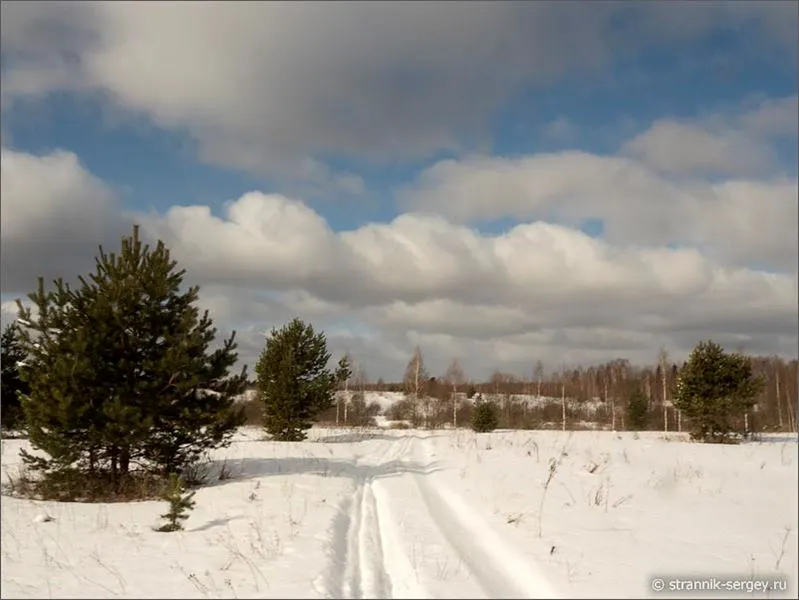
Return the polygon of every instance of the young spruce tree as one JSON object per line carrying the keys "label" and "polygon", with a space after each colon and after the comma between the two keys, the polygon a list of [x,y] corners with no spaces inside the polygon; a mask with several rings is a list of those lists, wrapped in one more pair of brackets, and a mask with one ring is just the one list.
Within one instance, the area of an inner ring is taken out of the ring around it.
{"label": "young spruce tree", "polygon": [[626,407],[626,414],[629,429],[633,431],[641,431],[646,428],[648,409],[648,402],[646,396],[638,387],[634,387],[630,391]]}
{"label": "young spruce tree", "polygon": [[216,350],[209,349],[216,332],[207,311],[201,316],[197,307],[198,287],[180,290],[186,271],[179,271],[162,241],[153,249],[141,243],[136,226],[131,237],[123,237],[120,255],[106,254],[101,247],[94,274],[81,278],[74,289],[58,280],[53,291],[45,292],[42,278],[37,292],[29,295],[38,316],[18,302],[22,347],[31,356],[33,368],[21,369],[31,391],[21,398],[32,446],[50,456],[38,459],[26,454],[25,460],[31,467],[47,471],[76,467],[84,473],[109,475],[115,484],[128,473],[133,463],[149,465],[166,474],[188,466],[206,450],[226,444],[242,418],[232,399],[244,389],[247,373],[229,377],[228,372],[236,360],[234,334]]}
{"label": "young spruce tree", "polygon": [[0,423],[3,429],[17,429],[23,424],[21,404],[19,394],[27,394],[28,386],[20,377],[19,370],[25,359],[26,355],[19,341],[19,326],[13,323],[4,328],[0,342],[0,366],[2,370],[0,378]]}
{"label": "young spruce tree", "polygon": [[277,441],[300,441],[306,438],[306,432],[312,425],[312,421],[317,414],[333,406],[336,377],[326,368],[330,358],[324,334],[315,332],[312,326],[296,318],[279,330],[273,329],[256,366],[258,388],[265,407],[265,429]]}
{"label": "young spruce tree", "polygon": [[196,492],[192,491],[184,494],[184,487],[177,473],[170,473],[168,484],[162,497],[169,505],[168,511],[160,516],[167,522],[156,529],[160,532],[173,532],[183,530],[183,521],[187,520],[189,516],[189,512],[194,508],[196,503],[193,499]]}

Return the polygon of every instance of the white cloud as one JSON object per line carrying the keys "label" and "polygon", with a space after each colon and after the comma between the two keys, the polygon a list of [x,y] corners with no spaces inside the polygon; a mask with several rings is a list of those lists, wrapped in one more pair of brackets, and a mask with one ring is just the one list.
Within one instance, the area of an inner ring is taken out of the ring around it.
{"label": "white cloud", "polygon": [[755,176],[777,172],[782,168],[771,143],[776,137],[796,138],[799,116],[796,95],[782,98],[766,98],[747,110],[709,114],[690,120],[663,119],[655,122],[647,129],[626,142],[620,150],[620,154],[634,157],[651,167],[668,174],[691,175]]}
{"label": "white cloud", "polygon": [[5,328],[6,325],[11,323],[17,319],[18,309],[15,301],[5,301],[0,304],[0,327]]}
{"label": "white cloud", "polygon": [[413,184],[401,192],[400,197],[407,210],[423,209],[444,215],[458,222],[504,218],[553,220],[577,226],[592,218],[603,221],[605,239],[618,244],[665,245],[686,245],[700,248],[714,259],[730,265],[757,265],[778,270],[796,271],[797,262],[797,180],[786,177],[759,179],[734,178],[712,183],[691,177],[673,178],[658,172],[639,160],[618,156],[600,156],[577,151],[512,158],[480,157],[442,161],[426,169]]}
{"label": "white cloud", "polygon": [[686,174],[719,174],[726,175],[755,174],[763,172],[774,159],[768,146],[756,142],[742,133],[734,131],[719,133],[715,133],[693,125],[672,121],[662,121],[656,123],[649,129],[626,143],[622,149],[622,153],[638,158],[651,167],[667,173]]}
{"label": "white cloud", "polygon": [[111,242],[116,244],[126,226],[110,188],[83,168],[74,154],[61,151],[41,157],[2,148],[0,156],[0,194],[2,198],[0,252],[3,293],[26,293],[35,289],[37,276],[43,276],[48,283],[64,272],[69,276],[92,269],[99,244]]}
{"label": "white cloud", "polygon": [[[718,26],[754,32],[753,44],[791,50],[795,45],[795,9],[788,4],[692,3],[676,9],[649,3],[634,7],[613,3],[402,3],[144,3],[17,3],[4,4],[2,21],[3,93],[7,101],[63,89],[99,92],[116,105],[172,130],[186,131],[198,141],[200,156],[211,162],[293,178],[312,178],[328,183],[336,180],[318,158],[335,152],[375,160],[428,156],[440,150],[458,149],[486,138],[485,119],[520,86],[553,80],[564,73],[578,74],[607,65],[619,53],[626,55],[648,45],[696,39]],[[359,188],[354,179],[343,179],[345,187]]]}
{"label": "white cloud", "polygon": [[212,215],[209,206],[174,206],[163,217],[143,216],[139,218],[154,237],[178,243],[176,250],[188,259],[193,268],[218,281],[225,281],[229,276],[235,279],[250,278],[256,287],[260,284],[257,278],[266,278],[275,285],[290,286],[293,282],[327,278],[334,264],[340,264],[337,254],[339,250],[332,231],[321,217],[306,205],[278,195],[267,196],[258,192],[252,192],[227,205],[227,217],[223,219]]}
{"label": "white cloud", "polygon": [[758,105],[740,115],[738,119],[739,126],[750,134],[760,136],[779,136],[796,137],[799,133],[799,96],[794,95],[782,98],[768,98],[761,101]]}
{"label": "white cloud", "polygon": [[[504,182],[550,210],[549,195],[565,202],[587,189],[596,191],[596,205],[584,198],[573,207],[608,211],[605,216],[629,214],[611,226],[608,240],[595,239],[567,226],[533,220],[499,234],[485,234],[430,213],[408,213],[388,223],[373,223],[351,231],[334,232],[319,214],[295,198],[251,192],[229,204],[223,217],[214,216],[206,206],[174,207],[162,215],[138,215],[145,236],[163,238],[191,282],[200,284],[202,300],[223,332],[238,329],[242,359],[252,365],[262,347],[264,333],[298,315],[329,332],[333,353],[351,350],[373,376],[399,377],[409,352],[417,342],[424,348],[434,373],[444,369],[451,356],[460,356],[476,377],[496,367],[525,372],[539,358],[551,366],[621,357],[649,362],[662,344],[678,356],[708,337],[756,351],[794,354],[797,341],[797,272],[768,273],[742,265],[756,255],[766,257],[792,241],[779,240],[783,203],[791,191],[795,211],[796,183],[730,182],[719,184],[719,196],[704,197],[684,187],[677,193],[645,169],[624,159],[571,154],[544,158],[544,167],[534,157],[514,163],[498,160],[439,166],[435,184],[452,183],[457,191],[471,189],[459,179],[477,175],[478,189],[501,199]],[[113,211],[108,190],[63,152],[42,158],[3,151],[3,200],[12,199],[13,211],[3,209],[3,257],[25,291],[35,286],[35,274],[48,267],[68,276],[90,270],[102,232],[129,224],[129,218]],[[706,246],[670,248],[664,242],[620,241],[619,224],[629,223],[628,238],[634,238],[636,219],[677,233],[702,234]],[[607,172],[621,165],[633,171],[614,188]],[[465,193],[461,200],[469,211],[481,209],[480,199]],[[554,173],[553,179],[535,177],[528,181],[530,174]],[[36,200],[27,210],[20,198]],[[654,193],[631,197],[629,190]],[[713,256],[726,257],[726,267]],[[11,241],[4,233],[13,225]]]}
{"label": "white cloud", "polygon": [[576,141],[579,133],[579,128],[572,120],[562,115],[548,123],[543,127],[542,134],[547,138],[555,142],[563,144],[568,144]]}

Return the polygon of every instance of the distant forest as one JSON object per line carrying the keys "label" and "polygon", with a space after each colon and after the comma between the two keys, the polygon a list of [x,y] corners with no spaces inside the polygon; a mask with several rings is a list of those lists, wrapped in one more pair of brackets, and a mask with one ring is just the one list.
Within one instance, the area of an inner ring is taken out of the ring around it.
{"label": "distant forest", "polygon": [[[656,365],[636,366],[623,359],[618,359],[596,366],[571,368],[547,374],[540,363],[535,364],[526,378],[496,370],[487,381],[475,381],[462,372],[456,360],[444,375],[425,377],[423,393],[432,399],[436,415],[429,423],[433,426],[442,426],[452,421],[452,398],[473,398],[476,394],[500,404],[500,428],[560,428],[563,420],[561,401],[566,399],[568,428],[630,429],[625,419],[629,400],[637,393],[643,394],[647,402],[645,430],[680,431],[685,427],[681,414],[671,405],[680,366],[669,360],[668,355],[662,351]],[[740,430],[754,432],[797,432],[797,399],[799,395],[799,361],[772,356],[751,356],[753,372],[762,376],[765,384],[753,409],[741,417]],[[350,392],[411,392],[408,376],[402,382],[371,381],[356,369],[348,388]],[[470,416],[471,403],[460,402],[458,423],[467,423]],[[391,417],[403,418],[403,406],[397,406],[391,410]],[[332,410],[320,415],[320,421],[334,421]],[[545,399],[531,402],[531,397]],[[376,413],[374,406],[368,413]]]}

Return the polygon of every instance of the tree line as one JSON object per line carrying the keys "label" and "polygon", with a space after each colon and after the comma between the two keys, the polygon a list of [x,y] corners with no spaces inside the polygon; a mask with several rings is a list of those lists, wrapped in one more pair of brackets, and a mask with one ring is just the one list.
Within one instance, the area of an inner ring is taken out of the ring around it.
{"label": "tree line", "polygon": [[[470,399],[478,394],[500,405],[500,426],[504,428],[534,428],[546,422],[560,423],[562,416],[561,398],[568,400],[567,413],[571,422],[579,418],[589,423],[615,429],[653,430],[678,431],[684,430],[683,414],[674,403],[680,371],[686,364],[673,362],[665,349],[661,349],[654,364],[638,366],[625,359],[614,359],[597,365],[566,367],[547,373],[540,361],[535,362],[526,376],[495,370],[486,381],[467,378],[459,359],[453,359],[443,374],[431,377],[425,364],[421,348],[416,348],[409,361],[403,380],[394,382],[361,380],[358,387],[364,392],[404,392],[410,400],[396,409],[397,416],[424,423],[420,418],[424,405],[411,406],[410,399],[427,398],[434,406],[427,419],[433,427],[459,423],[458,412],[462,415],[461,423],[468,423],[470,416],[468,402],[453,402],[453,398]],[[739,418],[748,430],[796,432],[799,391],[799,360],[773,356],[750,356],[735,352],[751,365],[752,377],[760,381],[750,410],[741,414]],[[633,423],[628,423],[631,401],[635,406]],[[530,399],[542,401],[532,403],[539,408],[530,408]]]}

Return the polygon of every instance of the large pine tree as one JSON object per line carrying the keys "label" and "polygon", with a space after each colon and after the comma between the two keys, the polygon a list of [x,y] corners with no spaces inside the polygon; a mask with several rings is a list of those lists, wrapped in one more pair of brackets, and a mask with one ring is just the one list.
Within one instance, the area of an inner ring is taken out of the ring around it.
{"label": "large pine tree", "polygon": [[318,413],[333,407],[336,378],[327,367],[331,354],[327,351],[326,338],[322,332],[316,333],[311,325],[296,318],[279,330],[273,329],[256,366],[258,388],[265,407],[265,429],[277,441],[300,441],[306,438],[306,432],[312,425],[312,421]]}
{"label": "large pine tree", "polygon": [[4,328],[0,342],[0,366],[2,370],[0,377],[0,421],[4,429],[18,429],[22,424],[22,413],[19,393],[26,394],[29,388],[21,378],[19,373],[20,367],[24,362],[26,355],[19,341],[19,326],[13,322]]}
{"label": "large pine tree", "polygon": [[32,446],[50,455],[45,459],[25,458],[30,465],[47,471],[67,467],[109,473],[115,482],[127,473],[134,461],[169,473],[193,463],[206,450],[226,444],[242,417],[234,405],[233,396],[243,391],[247,373],[229,377],[228,372],[237,359],[233,334],[219,349],[210,350],[216,332],[206,310],[202,316],[197,307],[198,287],[180,290],[186,271],[179,271],[162,241],[153,249],[141,243],[136,226],[131,237],[123,237],[120,255],[100,253],[94,272],[73,288],[57,280],[54,291],[45,292],[42,278],[37,292],[29,295],[38,316],[18,302],[22,347],[32,356],[31,367],[21,371],[31,390],[22,400]]}

